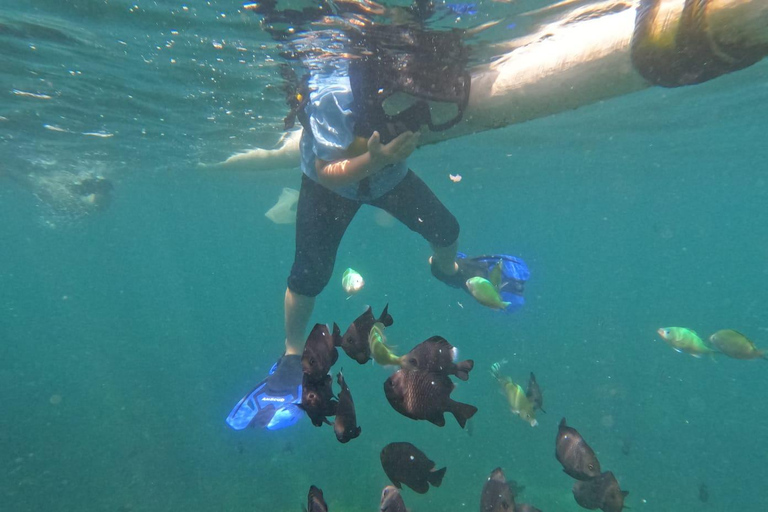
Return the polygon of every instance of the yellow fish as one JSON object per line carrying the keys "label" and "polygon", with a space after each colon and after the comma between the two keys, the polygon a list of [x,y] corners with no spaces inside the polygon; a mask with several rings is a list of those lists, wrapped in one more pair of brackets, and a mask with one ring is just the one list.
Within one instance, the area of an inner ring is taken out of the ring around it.
{"label": "yellow fish", "polygon": [[661,338],[675,350],[678,352],[685,352],[697,358],[701,358],[704,355],[716,353],[711,348],[707,347],[695,331],[686,328],[678,327],[659,328],[657,331]]}
{"label": "yellow fish", "polygon": [[491,373],[498,381],[507,399],[510,406],[511,412],[519,416],[533,427],[537,426],[538,423],[535,417],[534,405],[526,396],[525,390],[519,385],[515,383],[508,377],[500,375],[500,368],[502,363],[494,363],[491,368]]}
{"label": "yellow fish", "polygon": [[371,329],[368,339],[372,357],[375,362],[383,366],[391,365],[395,365],[399,366],[401,362],[401,357],[394,354],[392,350],[386,343],[386,338],[384,334],[385,325],[380,322],[376,322]]}
{"label": "yellow fish", "polygon": [[501,259],[491,271],[488,279],[481,277],[472,277],[466,281],[467,288],[471,295],[481,304],[487,307],[495,309],[504,309],[511,304],[502,300],[500,293],[500,287],[502,275]]}
{"label": "yellow fish", "polygon": [[709,341],[711,345],[716,348],[729,357],[739,359],[755,359],[759,358],[768,359],[765,354],[765,350],[759,350],[752,341],[747,338],[742,334],[734,330],[726,329],[718,331],[710,336]]}

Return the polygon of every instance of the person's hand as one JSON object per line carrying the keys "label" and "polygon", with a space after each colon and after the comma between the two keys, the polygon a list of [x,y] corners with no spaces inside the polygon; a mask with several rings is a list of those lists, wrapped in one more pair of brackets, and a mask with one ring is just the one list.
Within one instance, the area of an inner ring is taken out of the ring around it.
{"label": "person's hand", "polygon": [[419,138],[419,132],[414,132],[408,131],[401,134],[387,144],[381,144],[379,132],[374,131],[368,141],[368,150],[373,161],[382,167],[388,165],[407,159],[416,148]]}

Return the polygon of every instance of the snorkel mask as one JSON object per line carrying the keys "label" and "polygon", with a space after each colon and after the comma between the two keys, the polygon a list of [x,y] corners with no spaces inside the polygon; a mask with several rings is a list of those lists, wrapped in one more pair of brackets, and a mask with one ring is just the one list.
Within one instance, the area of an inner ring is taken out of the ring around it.
{"label": "snorkel mask", "polygon": [[468,54],[460,31],[429,31],[420,27],[383,25],[368,27],[365,36],[358,41],[360,52],[349,63],[350,82],[359,118],[356,128],[358,135],[368,137],[374,130],[379,131],[384,144],[404,131],[416,131],[425,125],[432,131],[442,131],[454,126],[462,119],[469,97],[471,79],[466,69]]}

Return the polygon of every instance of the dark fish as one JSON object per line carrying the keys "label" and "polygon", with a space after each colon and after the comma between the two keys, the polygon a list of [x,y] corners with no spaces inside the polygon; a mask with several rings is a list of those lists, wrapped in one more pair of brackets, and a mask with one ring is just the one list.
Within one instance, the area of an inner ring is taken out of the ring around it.
{"label": "dark fish", "polygon": [[436,425],[441,427],[445,425],[444,413],[449,412],[453,414],[460,425],[463,429],[467,420],[477,412],[477,408],[471,405],[454,401],[449,397],[454,387],[449,377],[443,374],[418,371],[411,371],[400,369],[387,379],[384,385],[385,395],[393,408],[405,416],[417,420],[427,420]]}
{"label": "dark fish", "polygon": [[328,508],[326,503],[324,499],[322,490],[317,487],[312,485],[309,490],[308,497],[308,501],[307,508],[308,512],[327,512]]}
{"label": "dark fish", "polygon": [[698,492],[699,500],[704,503],[708,502],[709,496],[708,486],[704,483],[702,483],[699,487]]}
{"label": "dark fish", "polygon": [[617,480],[611,471],[605,471],[599,478],[601,481],[603,497],[603,505],[600,507],[603,512],[621,512],[624,507],[624,500],[628,493],[627,491],[622,491]]}
{"label": "dark fish", "polygon": [[322,426],[323,423],[329,423],[326,417],[335,415],[338,404],[333,394],[331,376],[326,374],[324,379],[318,382],[309,380],[307,374],[304,374],[302,388],[302,396],[301,403],[297,405],[307,413],[307,415],[315,426]]}
{"label": "dark fish", "polygon": [[317,382],[322,381],[338,358],[338,353],[333,340],[334,338],[328,330],[327,326],[318,323],[313,328],[309,336],[306,341],[302,357],[302,363],[304,374],[311,382]]}
{"label": "dark fish", "polygon": [[542,512],[541,510],[536,508],[529,504],[517,504],[515,508],[515,512]]}
{"label": "dark fish", "polygon": [[596,477],[600,475],[600,464],[594,452],[578,432],[577,430],[566,425],[566,419],[562,417],[556,439],[556,458],[562,464],[565,473],[574,478],[580,480],[588,480]]}
{"label": "dark fish", "polygon": [[382,492],[380,506],[380,512],[407,512],[404,502],[399,490],[393,486],[386,486]]}
{"label": "dark fish", "polygon": [[522,485],[520,485],[514,480],[508,480],[507,483],[508,485],[513,498],[517,497],[524,491],[526,487]]}
{"label": "dark fish", "polygon": [[599,477],[591,480],[577,480],[573,485],[572,490],[575,500],[580,507],[590,510],[596,510],[600,508],[604,501],[601,479]]}
{"label": "dark fish", "polygon": [[401,364],[403,368],[410,370],[419,370],[454,375],[461,380],[465,381],[469,379],[469,374],[475,363],[471,360],[467,360],[456,363],[454,361],[456,350],[449,342],[440,336],[433,336],[422,342],[401,358]]}
{"label": "dark fish", "polygon": [[612,472],[606,471],[597,477],[591,480],[575,482],[572,489],[575,500],[581,507],[592,510],[600,509],[606,512],[622,512],[624,499],[628,493],[620,489],[618,482]]}
{"label": "dark fish", "polygon": [[334,430],[337,438],[341,443],[345,443],[359,436],[361,431],[361,427],[357,426],[355,409],[352,397],[348,387],[344,379],[342,372],[337,373],[337,381],[341,388],[338,397],[338,404],[336,408],[336,415],[334,425]]}
{"label": "dark fish", "polygon": [[623,455],[628,456],[631,452],[632,444],[632,440],[628,438],[626,438],[622,441],[621,452]]}
{"label": "dark fish", "polygon": [[371,329],[376,322],[380,322],[386,327],[393,325],[393,319],[388,313],[388,303],[377,320],[373,315],[372,308],[369,306],[366,311],[354,320],[342,337],[336,340],[337,346],[340,346],[348,356],[356,361],[360,364],[364,364],[371,359],[371,354],[369,342],[369,336]]}
{"label": "dark fish", "polygon": [[536,380],[535,376],[531,371],[526,392],[526,396],[533,405],[534,410],[541,410],[546,413],[546,412],[543,408],[543,398],[541,390]]}
{"label": "dark fish", "polygon": [[495,468],[488,478],[482,489],[481,497],[480,512],[515,512],[515,507],[514,497],[508,484],[505,476],[501,468]]}
{"label": "dark fish", "polygon": [[423,494],[427,492],[430,484],[436,487],[440,486],[447,468],[435,470],[435,463],[411,443],[403,442],[397,442],[386,445],[382,450],[380,456],[382,466],[387,476],[398,489],[403,483],[418,493]]}

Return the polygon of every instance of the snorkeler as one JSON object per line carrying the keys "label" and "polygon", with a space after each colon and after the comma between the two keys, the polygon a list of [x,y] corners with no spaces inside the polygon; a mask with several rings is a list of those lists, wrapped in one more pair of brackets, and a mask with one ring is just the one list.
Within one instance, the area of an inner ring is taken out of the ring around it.
{"label": "snorkeler", "polygon": [[457,252],[459,232],[457,220],[406,163],[416,147],[420,129],[443,130],[460,121],[468,97],[470,81],[465,69],[467,54],[458,32],[430,32],[412,25],[369,26],[364,37],[352,41],[363,57],[355,59],[338,58],[329,66],[309,65],[308,93],[295,115],[305,129],[300,143],[302,179],[296,217],[296,251],[284,298],[285,326],[285,353],[271,369],[267,378],[237,404],[226,420],[236,431],[254,425],[274,430],[294,424],[302,414],[296,405],[301,399],[302,368],[301,359],[307,326],[317,297],[331,278],[339,245],[346,229],[362,205],[371,205],[387,212],[428,241],[434,253],[429,261],[433,276],[452,287],[467,290],[466,281],[475,276],[487,277],[490,269],[502,260],[504,290],[515,298],[511,310],[522,305],[523,284],[529,272],[521,260],[507,256],[468,258]]}
{"label": "snorkeler", "polygon": [[22,170],[30,164],[19,157],[6,160],[4,168],[0,168],[0,178],[6,178],[29,192],[42,202],[50,207],[52,211],[73,218],[83,217],[95,212],[106,210],[111,203],[112,193],[114,187],[111,180],[104,176],[94,174],[88,171],[79,171],[75,172],[58,169],[50,171],[40,171],[28,172]]}

